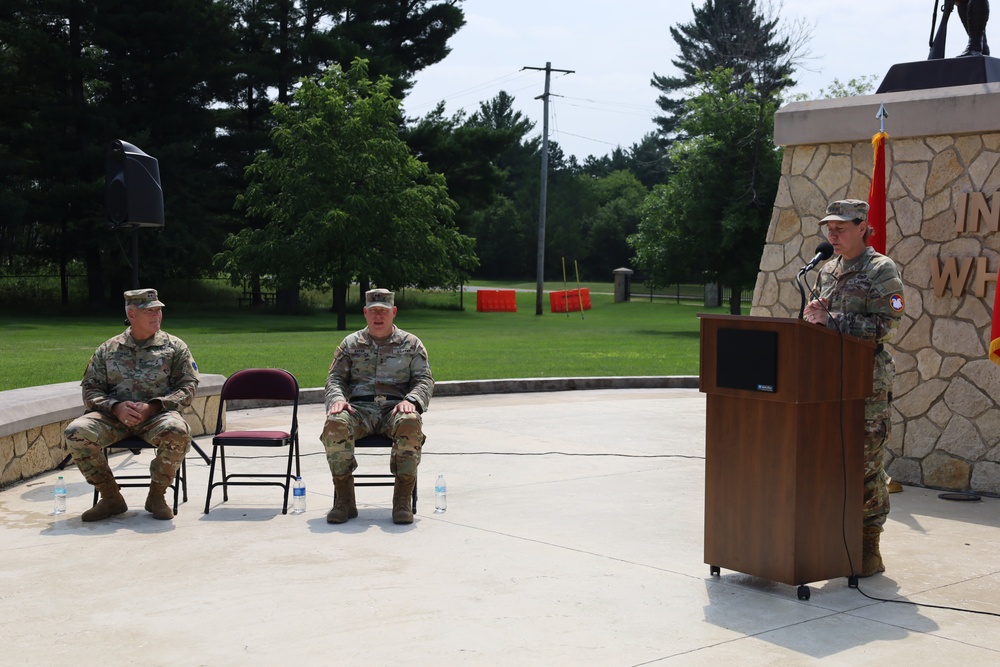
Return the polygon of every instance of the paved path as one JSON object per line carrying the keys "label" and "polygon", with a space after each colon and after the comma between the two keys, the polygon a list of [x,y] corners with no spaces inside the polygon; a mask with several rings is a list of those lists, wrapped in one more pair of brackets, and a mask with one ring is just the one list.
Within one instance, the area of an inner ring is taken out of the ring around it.
{"label": "paved path", "polygon": [[[936,491],[909,488],[896,495],[882,546],[889,570],[851,590],[844,579],[813,583],[810,601],[798,601],[795,588],[725,570],[713,578],[702,558],[705,398],[693,389],[643,389],[445,397],[434,400],[426,421],[430,437],[421,470],[418,516],[412,527],[391,524],[389,488],[358,489],[360,517],[338,527],[324,523],[333,488],[318,439],[324,413],[319,405],[302,406],[302,449],[309,508],[304,515],[281,515],[278,488],[236,488],[206,516],[202,512],[208,468],[193,454],[189,459],[191,498],[173,522],[157,522],[142,510],[143,490],[126,490],[129,512],[106,522],[82,524],[78,514],[90,505],[90,488],[75,471],[68,472],[69,512],[51,516],[53,473],[0,491],[0,665],[331,665],[483,666],[568,665],[986,665],[1000,662],[1000,636],[994,616],[872,600],[864,596],[1000,613],[1000,499],[955,503],[938,499]],[[231,413],[231,425],[277,428],[286,421],[280,409]],[[433,481],[442,472],[449,484],[449,512],[433,514]],[[115,468],[146,467],[149,456],[114,456]],[[234,460],[252,470],[279,469],[280,459]],[[362,456],[362,467],[386,468],[386,456]]]}

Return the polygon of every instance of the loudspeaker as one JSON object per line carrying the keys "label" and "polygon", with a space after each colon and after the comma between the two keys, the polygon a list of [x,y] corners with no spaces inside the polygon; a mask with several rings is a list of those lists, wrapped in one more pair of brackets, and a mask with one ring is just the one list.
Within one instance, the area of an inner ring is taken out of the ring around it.
{"label": "loudspeaker", "polygon": [[125,227],[162,227],[164,223],[163,197],[157,160],[133,145],[117,139],[110,144],[106,159],[106,206],[109,225],[114,229]]}
{"label": "loudspeaker", "polygon": [[776,393],[777,367],[777,331],[768,331],[719,328],[717,340],[717,386],[722,387],[772,393]]}

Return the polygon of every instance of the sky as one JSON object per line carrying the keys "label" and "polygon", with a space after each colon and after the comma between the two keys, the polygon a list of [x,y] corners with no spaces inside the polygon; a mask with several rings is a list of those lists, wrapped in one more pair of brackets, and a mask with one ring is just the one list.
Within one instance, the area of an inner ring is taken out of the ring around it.
{"label": "sky", "polygon": [[[659,92],[650,85],[653,74],[673,76],[680,74],[670,61],[680,55],[668,28],[693,21],[692,5],[703,6],[706,0],[463,0],[466,24],[449,42],[452,52],[442,61],[416,74],[414,87],[404,102],[405,114],[412,119],[429,113],[443,100],[447,117],[462,109],[471,114],[502,90],[515,97],[515,108],[535,123],[535,136],[541,136],[543,115],[544,72],[524,67],[573,70],[573,74],[553,73],[550,84],[549,138],[582,162],[589,155],[604,156],[619,146],[627,149],[657,128],[652,118],[660,113],[655,101]],[[876,88],[892,65],[927,59],[934,0],[758,0],[758,6],[774,5],[786,30],[801,25],[811,32],[806,56],[795,75],[798,84],[790,91],[815,98],[836,79],[843,81],[874,74]],[[956,13],[949,22],[946,56],[953,57],[965,48],[967,37]]]}

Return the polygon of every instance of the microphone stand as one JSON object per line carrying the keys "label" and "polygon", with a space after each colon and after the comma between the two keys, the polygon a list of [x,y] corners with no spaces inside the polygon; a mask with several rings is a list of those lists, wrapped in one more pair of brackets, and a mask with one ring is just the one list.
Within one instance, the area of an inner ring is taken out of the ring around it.
{"label": "microphone stand", "polygon": [[[800,299],[799,320],[804,319],[804,310],[806,303],[805,287],[803,285],[803,278],[807,272],[814,268],[821,261],[827,260],[832,256],[834,249],[830,243],[824,242],[817,247],[817,252],[811,261],[800,269],[796,276],[796,281],[800,294]],[[810,293],[815,296],[814,288],[810,288]]]}
{"label": "microphone stand", "polygon": [[796,281],[800,295],[800,306],[798,319],[803,320],[804,318],[804,310],[806,303],[806,295],[802,280],[807,270],[805,266],[796,274]]}

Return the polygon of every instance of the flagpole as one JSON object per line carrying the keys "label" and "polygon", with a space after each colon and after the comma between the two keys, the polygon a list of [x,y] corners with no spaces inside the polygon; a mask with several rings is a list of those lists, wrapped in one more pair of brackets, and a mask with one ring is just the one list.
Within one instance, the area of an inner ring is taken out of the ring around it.
{"label": "flagpole", "polygon": [[868,223],[873,231],[869,243],[876,251],[882,254],[886,254],[887,216],[885,161],[885,145],[888,135],[885,131],[885,119],[889,116],[881,102],[876,117],[880,123],[880,131],[873,136],[871,141],[873,149],[873,169],[868,201],[869,206]]}

